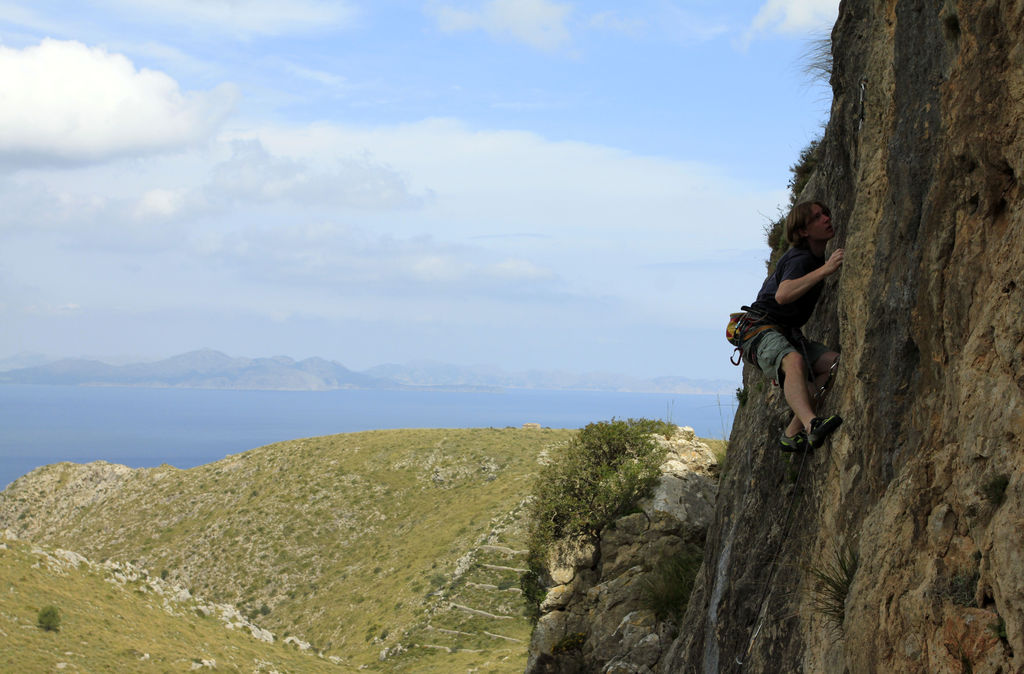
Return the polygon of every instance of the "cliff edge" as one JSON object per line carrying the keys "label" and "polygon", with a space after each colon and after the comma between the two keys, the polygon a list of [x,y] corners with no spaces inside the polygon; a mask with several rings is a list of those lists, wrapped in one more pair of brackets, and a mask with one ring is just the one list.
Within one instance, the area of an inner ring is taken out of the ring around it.
{"label": "cliff edge", "polygon": [[803,465],[785,460],[773,443],[789,416],[781,396],[749,365],[743,375],[748,401],[738,410],[700,578],[676,642],[657,667],[664,672],[1024,672],[1024,333],[1024,223],[1019,176],[1024,168],[1024,5],[1023,1],[936,2],[844,0],[832,35],[834,100],[816,172],[803,195],[831,204],[838,232],[834,245],[847,250],[843,270],[833,278],[806,334],[841,349],[842,362],[825,407],[844,416],[845,425]]}

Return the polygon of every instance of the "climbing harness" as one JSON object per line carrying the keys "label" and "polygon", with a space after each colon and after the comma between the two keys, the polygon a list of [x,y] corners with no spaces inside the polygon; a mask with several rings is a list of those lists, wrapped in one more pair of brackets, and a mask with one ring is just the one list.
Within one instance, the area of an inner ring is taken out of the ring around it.
{"label": "climbing harness", "polygon": [[[742,656],[738,656],[734,659],[737,665],[743,666],[751,651],[764,622],[764,615],[772,580],[777,566],[777,562],[783,545],[788,537],[794,514],[796,499],[801,490],[795,487],[789,503],[787,517],[780,540],[772,560],[764,590],[760,599],[755,628],[748,640],[747,646]],[[796,478],[796,484],[799,485],[809,451],[802,455]]]}
{"label": "climbing harness", "polygon": [[[740,312],[731,313],[726,330],[726,339],[736,347],[730,361],[735,365],[739,365],[743,357],[744,347],[756,337],[770,330],[780,330],[779,326],[764,322],[766,317],[753,311],[750,306],[742,306]],[[753,348],[747,350],[749,359],[753,365]]]}

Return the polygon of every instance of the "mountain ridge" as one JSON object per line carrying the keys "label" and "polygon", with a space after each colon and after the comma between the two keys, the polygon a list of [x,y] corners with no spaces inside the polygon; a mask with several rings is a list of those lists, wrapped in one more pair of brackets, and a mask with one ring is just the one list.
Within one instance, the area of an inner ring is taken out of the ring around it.
{"label": "mountain ridge", "polygon": [[507,372],[495,366],[461,366],[424,360],[407,364],[381,364],[360,372],[352,370],[337,362],[318,357],[296,360],[287,356],[249,358],[233,357],[213,349],[199,349],[156,361],[114,365],[96,359],[70,358],[0,371],[0,384],[173,387],[209,389],[318,391],[348,389],[418,389],[473,390],[527,389],[550,390],[581,390],[652,393],[702,394],[731,393],[736,387],[735,382],[670,376],[645,378],[604,372],[576,373],[565,371],[530,370],[525,372]]}

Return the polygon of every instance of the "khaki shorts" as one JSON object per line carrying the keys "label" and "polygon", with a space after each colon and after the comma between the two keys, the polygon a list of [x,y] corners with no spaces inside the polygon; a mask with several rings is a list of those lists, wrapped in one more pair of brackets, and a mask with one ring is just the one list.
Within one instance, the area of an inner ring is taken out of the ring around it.
{"label": "khaki shorts", "polygon": [[[780,368],[784,357],[791,352],[800,352],[782,334],[774,330],[769,330],[755,342],[756,352],[756,359],[759,367],[765,375],[781,386],[783,382],[784,374]],[[807,368],[812,368],[814,363],[822,356],[830,351],[829,347],[817,342],[806,340],[806,347]]]}

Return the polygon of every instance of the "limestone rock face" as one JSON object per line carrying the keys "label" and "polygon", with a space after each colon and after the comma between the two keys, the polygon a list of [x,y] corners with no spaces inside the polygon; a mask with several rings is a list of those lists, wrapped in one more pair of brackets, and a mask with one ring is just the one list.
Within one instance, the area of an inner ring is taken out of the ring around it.
{"label": "limestone rock face", "polygon": [[[789,417],[780,395],[749,367],[743,377],[749,396],[734,423],[729,459],[707,545],[701,586],[694,593],[678,639],[657,667],[663,672],[1024,672],[1024,202],[1020,181],[1024,166],[1024,0],[976,1],[843,0],[833,35],[833,105],[816,173],[803,195],[830,203],[846,260],[840,273],[830,278],[808,335],[840,348],[843,361],[825,407],[846,420],[832,440],[803,464],[786,462],[772,444]],[[838,599],[821,595],[818,574],[835,570],[843,557],[858,560],[854,573],[842,572]]]}
{"label": "limestone rock face", "polygon": [[613,672],[619,674],[652,672],[674,638],[678,626],[666,621],[659,621],[644,600],[643,584],[648,575],[663,561],[679,554],[686,545],[701,544],[713,514],[717,479],[714,472],[718,460],[707,446],[695,439],[692,429],[682,428],[672,439],[657,438],[670,449],[653,495],[641,503],[642,512],[625,516],[603,531],[597,548],[585,546],[562,555],[563,565],[550,571],[557,585],[550,589],[541,607],[542,614],[534,630],[529,651],[528,672]]}

